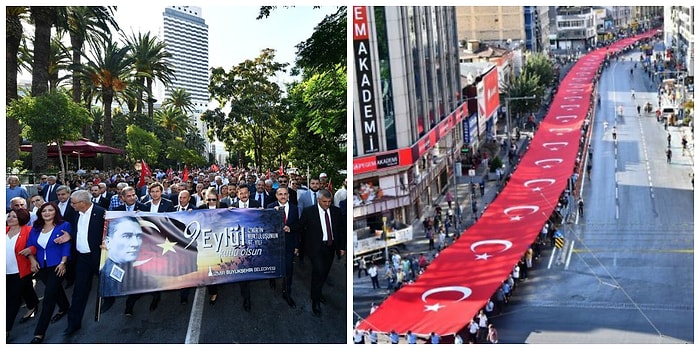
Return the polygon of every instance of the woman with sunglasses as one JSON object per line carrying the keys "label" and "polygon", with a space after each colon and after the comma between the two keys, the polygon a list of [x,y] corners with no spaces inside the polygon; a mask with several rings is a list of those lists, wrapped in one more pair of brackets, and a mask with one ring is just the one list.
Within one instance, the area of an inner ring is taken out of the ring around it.
{"label": "woman with sunglasses", "polygon": [[6,339],[8,339],[16,317],[18,313],[23,299],[27,308],[27,312],[20,321],[21,324],[33,318],[37,311],[39,301],[32,283],[32,274],[30,260],[18,253],[25,248],[31,227],[27,225],[30,219],[30,212],[23,208],[14,208],[7,215],[6,238]]}
{"label": "woman with sunglasses", "polygon": [[[58,322],[68,312],[70,304],[63,288],[63,281],[66,270],[66,264],[70,258],[71,250],[71,244],[67,242],[59,244],[54,241],[63,234],[73,232],[70,223],[64,221],[56,204],[52,202],[42,204],[39,210],[39,214],[29,234],[26,247],[20,254],[28,257],[31,263],[31,270],[36,273],[37,278],[45,284],[43,305],[31,344],[44,342],[45,333],[50,323]],[[53,311],[58,304],[59,309],[58,313],[52,317]]]}

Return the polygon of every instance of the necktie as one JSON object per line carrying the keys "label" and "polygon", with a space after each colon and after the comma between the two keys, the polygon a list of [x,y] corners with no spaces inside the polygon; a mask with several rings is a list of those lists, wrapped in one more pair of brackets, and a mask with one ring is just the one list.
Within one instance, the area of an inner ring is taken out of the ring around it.
{"label": "necktie", "polygon": [[327,244],[328,246],[332,246],[333,244],[333,237],[330,220],[328,212],[328,210],[324,210],[325,216],[325,223],[328,237]]}
{"label": "necktie", "polygon": [[49,199],[51,191],[52,191],[53,187],[53,185],[50,185],[48,188],[48,192],[47,190],[45,201],[47,202],[51,201]]}
{"label": "necktie", "polygon": [[312,205],[315,205],[316,203],[316,193],[312,191],[311,194],[312,201]]}
{"label": "necktie", "polygon": [[243,208],[247,208],[247,203],[244,202],[243,204]]}
{"label": "necktie", "polygon": [[286,206],[283,206],[284,223],[286,226],[287,221]]}

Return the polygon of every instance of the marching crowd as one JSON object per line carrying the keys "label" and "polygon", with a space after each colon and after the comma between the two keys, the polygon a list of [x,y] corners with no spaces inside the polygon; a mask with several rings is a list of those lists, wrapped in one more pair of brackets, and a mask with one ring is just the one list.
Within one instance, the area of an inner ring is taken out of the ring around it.
{"label": "marching crowd", "polygon": [[[39,318],[30,343],[42,343],[49,326],[67,317],[66,337],[72,335],[80,329],[93,279],[98,274],[102,248],[108,248],[103,238],[106,211],[170,212],[226,208],[265,208],[285,211],[283,229],[285,236],[283,297],[291,309],[297,306],[291,294],[294,257],[301,263],[306,259],[311,263],[311,295],[313,316],[321,316],[320,304],[325,302],[322,292],[323,284],[331,285],[328,275],[334,258],[345,255],[346,205],[346,182],[335,192],[326,173],[310,178],[294,173],[272,172],[263,173],[253,168],[230,168],[194,171],[190,174],[157,170],[140,178],[118,169],[110,173],[96,171],[76,173],[64,185],[54,176],[42,175],[35,191],[28,191],[16,175],[7,177],[6,198],[6,306],[6,340],[10,340],[10,333],[23,305],[26,309],[18,323],[24,323]],[[237,282],[240,286],[244,310],[251,312],[250,282]],[[127,297],[125,315],[132,316],[135,303],[143,295],[133,294]],[[160,291],[151,292],[150,311],[156,310],[161,299]],[[208,286],[209,304],[214,305],[218,297],[217,285]],[[103,314],[113,306],[115,297],[104,297],[100,310]],[[187,304],[190,287],[179,291],[180,303]],[[38,297],[34,280],[43,282],[43,298]],[[269,287],[275,289],[276,280],[270,279]]]}

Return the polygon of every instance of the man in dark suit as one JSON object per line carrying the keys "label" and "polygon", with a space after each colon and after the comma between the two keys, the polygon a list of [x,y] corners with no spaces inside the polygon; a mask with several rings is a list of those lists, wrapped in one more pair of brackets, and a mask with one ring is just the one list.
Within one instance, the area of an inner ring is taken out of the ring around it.
{"label": "man in dark suit", "polygon": [[57,198],[55,202],[59,209],[61,215],[65,221],[71,222],[77,215],[76,211],[70,204],[70,199],[71,191],[69,187],[65,185],[61,185],[55,190]]}
{"label": "man in dark suit", "polygon": [[108,209],[110,202],[109,198],[105,197],[102,196],[101,190],[99,184],[95,184],[90,187],[91,195],[92,193],[92,197],[91,199],[93,203],[98,205],[104,209]]}
{"label": "man in dark suit", "polygon": [[293,205],[298,207],[298,202],[297,191],[289,187],[289,178],[287,175],[283,174],[278,177],[279,188],[283,187],[288,189],[288,195],[289,193],[288,199],[289,203],[293,204]]}
{"label": "man in dark suit", "polygon": [[256,182],[255,186],[256,190],[251,197],[259,203],[260,207],[266,208],[268,204],[273,202],[274,200],[266,191],[265,185],[265,181],[261,179]]}
{"label": "man in dark suit", "polygon": [[138,202],[138,197],[136,193],[136,188],[129,186],[122,188],[121,194],[122,204],[112,209],[115,211],[147,211],[146,206],[142,203]]}
{"label": "man in dark suit", "polygon": [[321,315],[320,304],[326,300],[322,295],[322,288],[328,276],[335,255],[341,256],[345,255],[345,234],[346,226],[339,208],[332,206],[333,198],[329,190],[321,189],[318,193],[318,204],[304,208],[300,219],[301,245],[305,255],[311,260],[312,267],[311,288],[312,310],[315,316]]}
{"label": "man in dark suit", "polygon": [[41,187],[37,187],[39,193],[46,202],[54,202],[58,200],[56,191],[61,184],[57,182],[56,176],[47,176],[47,183]]}
{"label": "man in dark suit", "polygon": [[293,277],[293,263],[294,255],[298,253],[299,245],[299,236],[298,232],[299,226],[299,212],[297,207],[289,202],[289,193],[287,187],[279,187],[275,195],[278,200],[270,204],[266,207],[269,209],[285,210],[283,231],[285,234],[285,250],[284,254],[285,266],[285,284],[283,292],[283,297],[291,308],[295,308],[296,304],[291,295],[291,289]]}
{"label": "man in dark suit", "polygon": [[173,203],[168,199],[163,197],[163,187],[159,182],[155,182],[149,185],[149,192],[151,200],[145,203],[146,211],[163,213],[164,212],[171,212],[175,211]]}
{"label": "man in dark suit", "polygon": [[191,200],[191,196],[188,190],[181,190],[178,196],[178,203],[174,208],[176,212],[183,211],[185,211],[197,209],[197,207],[191,203],[190,198]]}
{"label": "man in dark suit", "polygon": [[99,268],[104,225],[105,210],[99,206],[92,204],[90,193],[85,190],[77,190],[70,195],[71,206],[82,215],[75,215],[71,223],[75,233],[71,243],[73,252],[72,258],[75,262],[75,285],[73,291],[71,306],[68,315],[68,325],[64,333],[66,335],[71,335],[81,328],[81,324],[91,288],[93,276],[99,274]]}
{"label": "man in dark suit", "polygon": [[[231,208],[260,208],[260,203],[250,198],[250,194],[248,186],[243,184],[238,187],[238,196],[239,200],[232,205]],[[249,280],[236,283],[240,285],[240,291],[243,298],[243,304],[244,310],[250,312],[252,307],[251,305],[250,284]],[[218,289],[217,285],[211,285],[207,287],[210,297],[210,304],[214,304],[216,301],[218,293]],[[207,192],[207,200],[217,195],[214,190],[212,190]]]}

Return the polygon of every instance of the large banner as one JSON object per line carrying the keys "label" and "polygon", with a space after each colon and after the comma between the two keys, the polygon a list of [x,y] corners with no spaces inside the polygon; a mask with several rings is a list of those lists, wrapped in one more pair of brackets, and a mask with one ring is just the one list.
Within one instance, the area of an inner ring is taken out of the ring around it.
{"label": "large banner", "polygon": [[272,209],[235,209],[197,210],[190,212],[156,213],[107,211],[100,272],[99,296],[114,296],[252,280],[284,277],[284,255],[283,212]]}
{"label": "large banner", "polygon": [[404,335],[409,329],[414,334],[426,336],[433,332],[442,335],[455,334],[465,327],[501,285],[533,241],[554,209],[574,170],[582,128],[590,104],[594,86],[593,80],[608,51],[615,52],[633,44],[636,40],[653,35],[649,33],[642,36],[625,39],[606,48],[596,50],[579,59],[562,82],[549,110],[507,185],[473,226],[467,229],[455,243],[442,251],[425,272],[414,283],[406,285],[390,296],[372,313],[356,327],[362,330],[372,329],[377,332],[388,333],[392,330]]}

